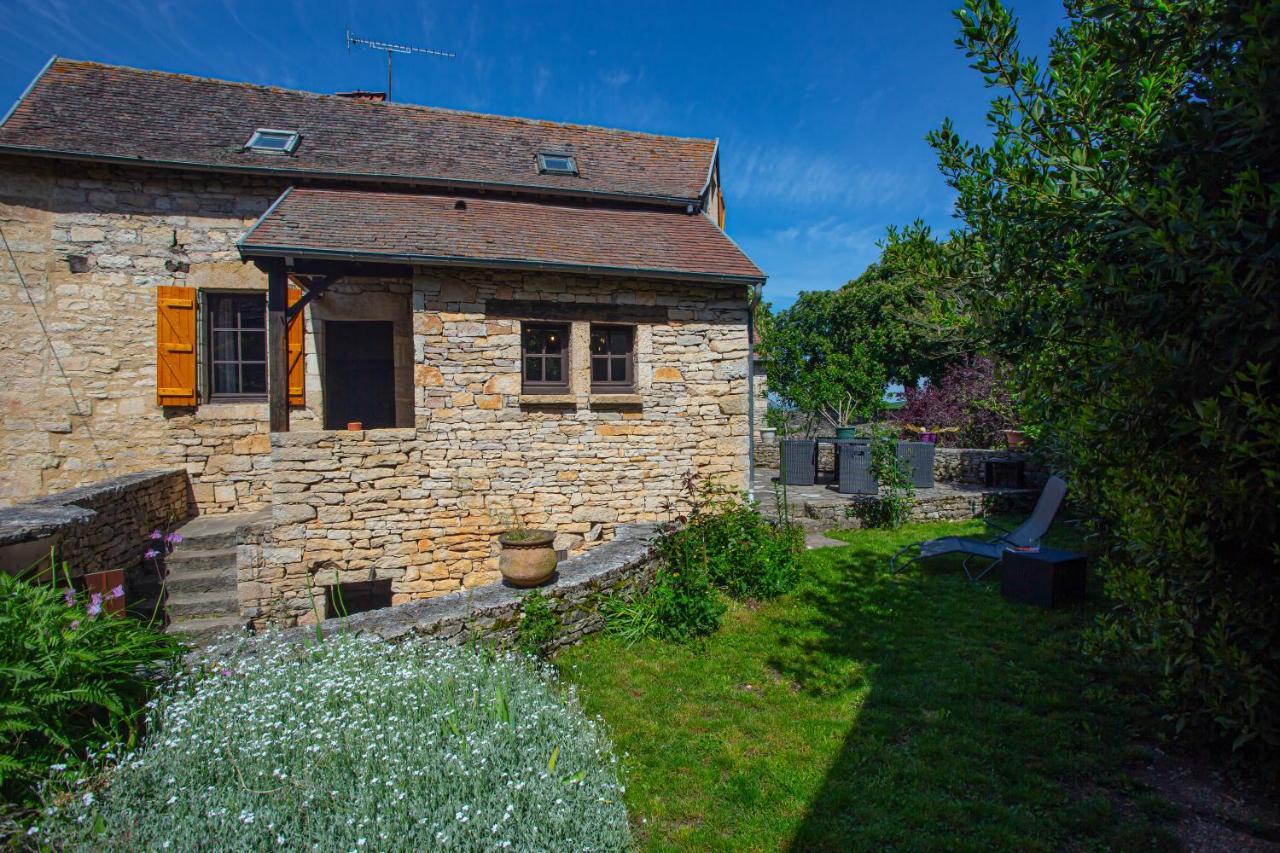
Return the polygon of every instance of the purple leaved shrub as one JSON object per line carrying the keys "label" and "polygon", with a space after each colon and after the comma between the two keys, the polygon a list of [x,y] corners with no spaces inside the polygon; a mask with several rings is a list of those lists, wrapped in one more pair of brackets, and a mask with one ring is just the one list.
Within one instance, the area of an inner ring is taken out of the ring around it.
{"label": "purple leaved shrub", "polygon": [[1015,426],[1011,396],[1006,384],[993,360],[980,356],[972,356],[946,369],[936,381],[928,381],[920,388],[905,388],[905,405],[892,414],[896,422],[926,428],[956,428],[937,437],[940,445],[956,447],[993,448],[1005,446],[1002,431]]}

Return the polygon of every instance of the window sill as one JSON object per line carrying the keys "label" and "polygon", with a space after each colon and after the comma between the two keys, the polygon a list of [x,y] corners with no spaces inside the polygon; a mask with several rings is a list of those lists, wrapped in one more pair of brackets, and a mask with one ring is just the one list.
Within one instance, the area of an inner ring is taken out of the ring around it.
{"label": "window sill", "polygon": [[577,396],[573,394],[530,394],[526,393],[519,396],[519,405],[524,406],[564,406],[577,404]]}
{"label": "window sill", "polygon": [[636,393],[605,393],[593,392],[589,397],[591,405],[639,406],[643,404],[643,396]]}

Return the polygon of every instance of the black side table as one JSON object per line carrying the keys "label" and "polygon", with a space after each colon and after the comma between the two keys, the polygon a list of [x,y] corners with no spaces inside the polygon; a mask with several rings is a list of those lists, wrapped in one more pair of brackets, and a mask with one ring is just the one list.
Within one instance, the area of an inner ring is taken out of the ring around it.
{"label": "black side table", "polygon": [[1084,554],[1043,547],[1039,552],[1005,551],[1001,565],[1001,593],[1006,600],[1048,608],[1084,601],[1086,591],[1087,558]]}

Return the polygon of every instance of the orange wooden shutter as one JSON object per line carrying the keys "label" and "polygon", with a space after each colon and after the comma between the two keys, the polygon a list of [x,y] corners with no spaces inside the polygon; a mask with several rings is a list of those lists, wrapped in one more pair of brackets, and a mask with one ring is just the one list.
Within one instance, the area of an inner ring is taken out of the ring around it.
{"label": "orange wooden shutter", "polygon": [[157,286],[157,403],[162,406],[195,406],[196,401],[196,290],[184,287]]}
{"label": "orange wooden shutter", "polygon": [[[304,370],[304,321],[301,311],[288,327],[287,336],[288,366],[288,401],[290,405],[297,406],[305,405]],[[288,305],[292,306],[302,297],[303,291],[297,286],[290,284],[288,288]]]}

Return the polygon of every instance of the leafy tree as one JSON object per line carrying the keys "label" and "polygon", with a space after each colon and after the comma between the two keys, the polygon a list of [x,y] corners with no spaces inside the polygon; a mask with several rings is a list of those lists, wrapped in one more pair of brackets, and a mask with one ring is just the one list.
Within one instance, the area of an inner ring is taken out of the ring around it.
{"label": "leafy tree", "polygon": [[1175,726],[1229,738],[1234,746],[1280,746],[1280,379],[1280,290],[1277,286],[1280,197],[1280,4],[1271,0],[1160,0],[1119,4],[1068,0],[1069,24],[1056,35],[1045,67],[1021,54],[1015,20],[996,0],[966,0],[959,43],[997,94],[988,115],[993,135],[988,145],[962,141],[949,122],[931,136],[966,227],[943,245],[891,237],[895,250],[913,257],[979,323],[990,344],[1016,366],[1023,416],[1043,426],[1041,443],[1070,474],[1074,494],[1090,507],[1102,538],[1107,590],[1117,603],[1095,631],[1091,647],[1146,668],[1155,687],[1151,696]]}

